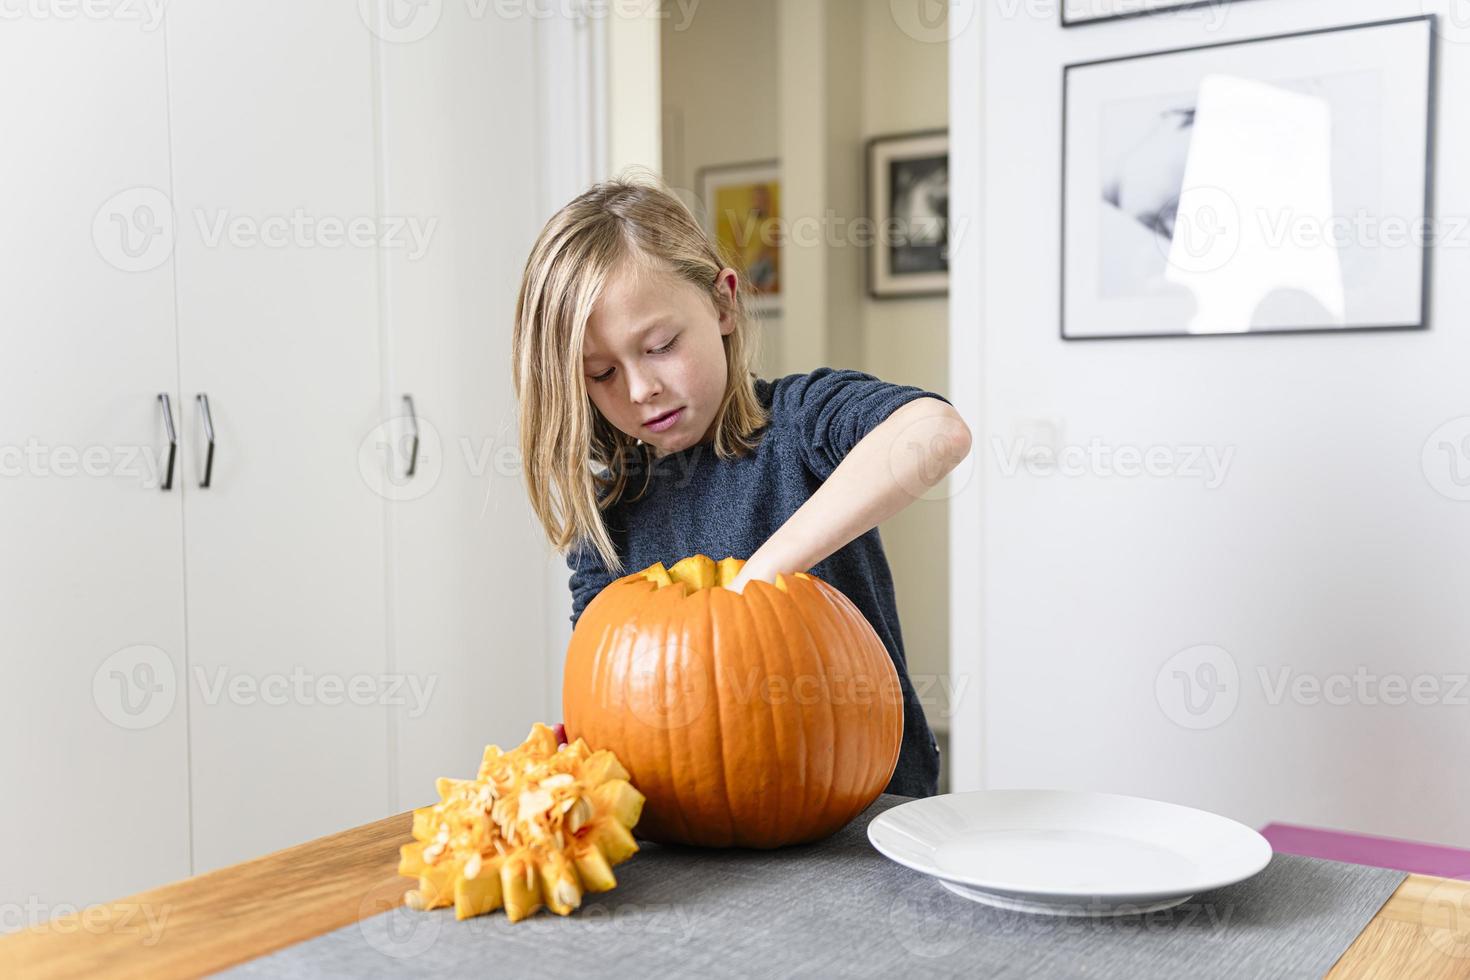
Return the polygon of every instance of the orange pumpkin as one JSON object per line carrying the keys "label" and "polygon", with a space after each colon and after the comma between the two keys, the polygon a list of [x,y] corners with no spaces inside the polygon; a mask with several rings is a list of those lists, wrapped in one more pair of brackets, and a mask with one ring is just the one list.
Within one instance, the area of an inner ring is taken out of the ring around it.
{"label": "orange pumpkin", "polygon": [[566,736],[615,753],[646,800],[637,835],[654,841],[720,847],[769,848],[821,839],[844,826],[881,794],[896,766],[904,725],[898,675],[883,643],[855,605],[836,588],[809,574],[779,575],[775,584],[752,580],[740,594],[723,587],[738,575],[744,561],[695,555],[666,569],[661,562],[608,584],[584,609],[571,638],[564,671],[563,708]]}

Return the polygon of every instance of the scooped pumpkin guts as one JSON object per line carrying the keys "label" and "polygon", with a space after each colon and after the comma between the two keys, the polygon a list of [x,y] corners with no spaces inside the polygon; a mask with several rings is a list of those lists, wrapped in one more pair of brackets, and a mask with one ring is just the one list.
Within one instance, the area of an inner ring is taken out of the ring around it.
{"label": "scooped pumpkin guts", "polygon": [[504,908],[510,922],[521,920],[543,907],[563,916],[580,907],[584,893],[610,890],[617,884],[612,869],[639,850],[629,830],[639,821],[644,797],[628,781],[628,774],[611,751],[592,751],[583,739],[561,742],[556,731],[538,722],[522,745],[506,753],[494,744],[486,748],[476,779],[438,779],[439,803],[414,811],[413,842],[400,848],[399,874],[418,879],[418,887],[405,895],[405,905],[424,910],[453,905],[458,920]]}

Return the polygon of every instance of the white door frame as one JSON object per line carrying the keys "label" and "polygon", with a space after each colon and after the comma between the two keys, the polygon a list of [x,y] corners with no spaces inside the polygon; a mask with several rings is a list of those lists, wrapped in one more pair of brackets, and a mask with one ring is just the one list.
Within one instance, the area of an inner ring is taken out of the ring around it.
{"label": "white door frame", "polygon": [[[548,220],[556,211],[606,173],[609,154],[607,29],[604,17],[589,16],[586,0],[577,0],[574,21],[555,16],[542,21],[538,42],[540,69],[536,89],[543,129],[539,140],[546,174],[540,190],[541,211]],[[546,718],[561,721],[562,664],[571,634],[570,572],[562,555],[550,554],[545,572],[546,602]]]}
{"label": "white door frame", "polygon": [[985,15],[982,8],[949,42],[950,170],[951,285],[949,299],[949,389],[952,400],[975,434],[970,475],[950,501],[950,608],[949,639],[952,704],[949,724],[948,771],[951,792],[985,788],[985,705],[984,648],[985,548],[984,508],[987,461],[984,392],[984,323],[985,217],[984,197]]}

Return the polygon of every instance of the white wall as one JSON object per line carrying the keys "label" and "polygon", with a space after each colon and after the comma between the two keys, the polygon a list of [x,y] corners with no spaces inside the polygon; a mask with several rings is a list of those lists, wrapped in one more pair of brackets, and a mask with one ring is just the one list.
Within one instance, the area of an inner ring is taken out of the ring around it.
{"label": "white wall", "polygon": [[[985,679],[958,731],[958,785],[1071,787],[1136,794],[1210,808],[1256,825],[1275,819],[1470,846],[1470,690],[1454,688],[1470,667],[1470,506],[1437,493],[1420,460],[1425,441],[1446,421],[1470,415],[1470,241],[1434,257],[1432,329],[1420,332],[1063,343],[1057,338],[1061,69],[1066,62],[1453,9],[1439,0],[1263,0],[1063,31],[1051,3],[984,5],[985,22],[956,39],[955,60],[984,58],[984,85],[952,89],[955,141],[984,147],[984,205],[957,191],[956,209],[985,210],[985,242],[963,251],[955,277],[984,276],[983,296],[956,302],[951,330],[962,397],[982,407],[984,474],[963,500],[980,501],[982,526],[956,519],[955,552],[984,554],[983,568],[956,561],[956,596],[973,595],[986,618],[977,647],[964,611],[955,615],[956,669]],[[1060,420],[1062,444],[1202,446],[1235,453],[1222,485],[1208,490],[1200,479],[1004,475],[994,445],[1040,417]],[[1451,94],[1470,90],[1470,31],[1446,22],[1442,25],[1437,200],[1441,216],[1470,215],[1470,187],[1460,165],[1470,154],[1470,123]],[[1309,704],[1289,694],[1277,704],[1259,672],[1351,677],[1359,666],[1378,675],[1428,676],[1455,705]],[[1218,644],[1238,669],[1235,711],[1202,731],[1184,727],[1167,660],[1198,644]],[[970,334],[983,311],[983,345]]]}
{"label": "white wall", "polygon": [[657,3],[640,7],[605,8],[610,14],[596,18],[605,24],[607,124],[609,176],[629,166],[643,166],[657,171],[662,161],[660,106],[660,51],[662,29],[666,14]]}
{"label": "white wall", "polygon": [[[880,528],[891,567],[910,674],[921,694],[928,722],[939,733],[948,732],[951,710],[946,679],[949,671],[948,504],[941,491],[918,501],[885,522]],[[862,112],[856,178],[862,181],[863,149],[870,137],[948,127],[948,45],[944,19],[928,32],[898,22],[888,0],[864,0],[862,7]],[[861,281],[862,370],[896,383],[913,385],[952,396],[947,376],[949,305],[947,297],[877,300],[867,297],[865,278]]]}
{"label": "white wall", "polygon": [[[701,167],[779,158],[777,0],[705,0],[682,15],[676,4],[662,22],[661,44],[663,177],[698,212],[696,174]],[[781,316],[763,318],[756,370],[764,378],[782,375]]]}

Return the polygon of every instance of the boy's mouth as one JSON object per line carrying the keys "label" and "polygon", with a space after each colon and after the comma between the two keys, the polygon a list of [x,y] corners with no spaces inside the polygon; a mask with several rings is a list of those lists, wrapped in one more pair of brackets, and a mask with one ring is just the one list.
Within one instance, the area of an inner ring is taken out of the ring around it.
{"label": "boy's mouth", "polygon": [[681,407],[649,420],[644,423],[645,428],[655,431],[662,431],[668,428],[677,422],[682,415],[683,407]]}

